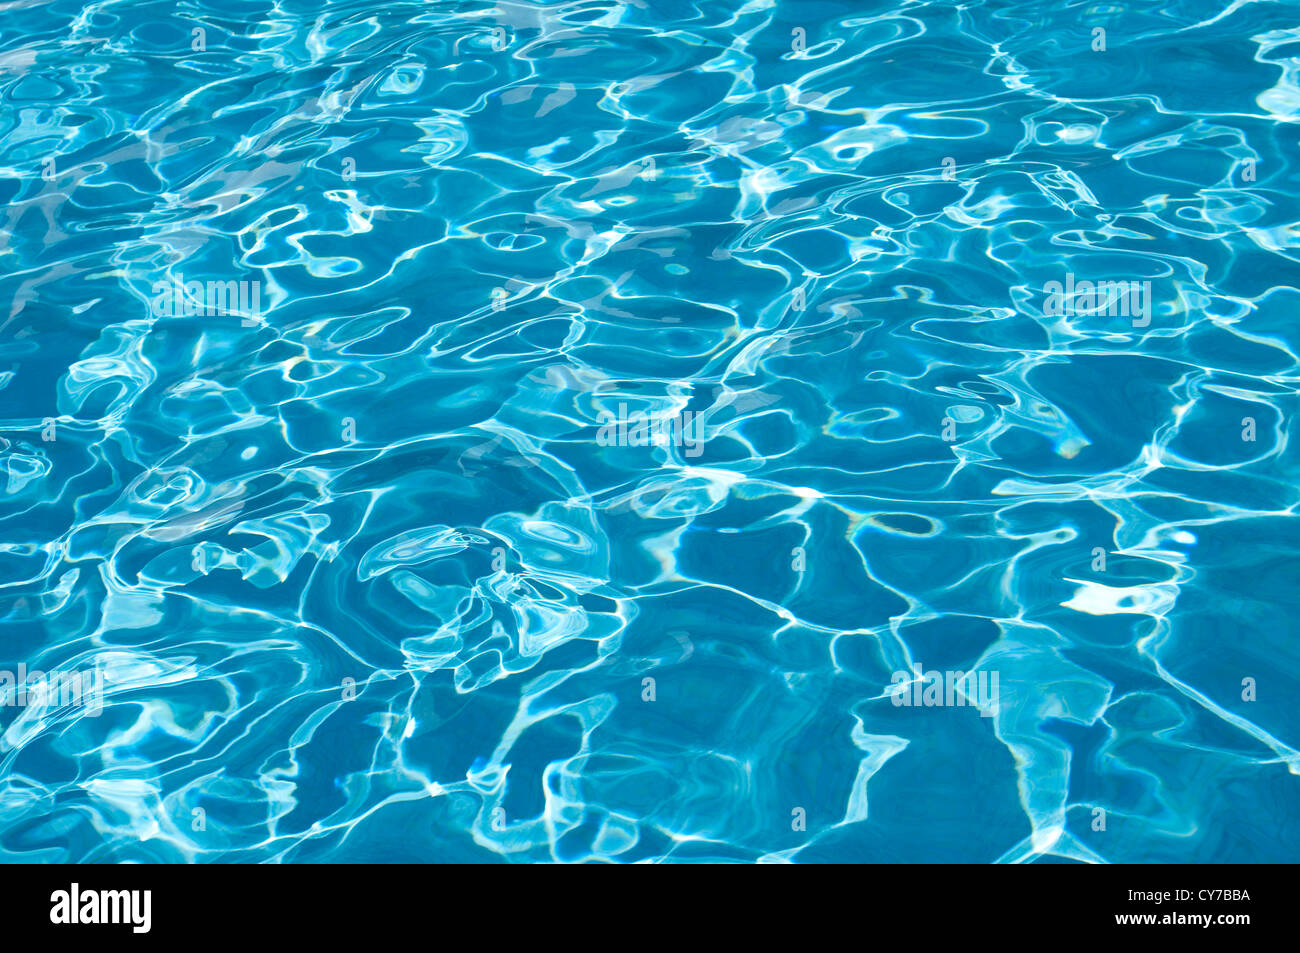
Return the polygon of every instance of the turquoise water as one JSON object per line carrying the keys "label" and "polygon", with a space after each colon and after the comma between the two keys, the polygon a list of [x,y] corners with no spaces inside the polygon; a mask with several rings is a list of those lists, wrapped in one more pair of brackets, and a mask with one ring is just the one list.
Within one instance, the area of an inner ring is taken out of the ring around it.
{"label": "turquoise water", "polygon": [[[1300,305],[1300,3],[706,3],[16,2],[0,8],[0,852],[6,861],[703,861],[1206,862],[1295,860],[1300,853],[1296,326]],[[26,691],[34,670],[60,688]]]}

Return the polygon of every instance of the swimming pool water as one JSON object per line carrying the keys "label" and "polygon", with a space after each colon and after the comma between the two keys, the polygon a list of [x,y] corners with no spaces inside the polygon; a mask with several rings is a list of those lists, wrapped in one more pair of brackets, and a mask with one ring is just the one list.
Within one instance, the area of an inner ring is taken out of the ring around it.
{"label": "swimming pool water", "polygon": [[533,2],[18,0],[0,5],[0,848],[3,860],[102,862],[1158,862],[1295,861],[1300,849],[1296,392],[1300,267],[1300,4],[1249,2]]}

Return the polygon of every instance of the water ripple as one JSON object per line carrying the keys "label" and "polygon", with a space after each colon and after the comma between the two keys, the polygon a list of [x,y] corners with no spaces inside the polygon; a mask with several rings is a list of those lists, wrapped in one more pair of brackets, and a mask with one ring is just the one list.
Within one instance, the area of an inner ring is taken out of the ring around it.
{"label": "water ripple", "polygon": [[1300,851],[1295,449],[1300,70],[1297,3],[1140,3],[1060,7],[1038,3],[573,2],[136,2],[5,3],[0,38],[0,579],[0,852],[7,861],[1282,861]]}

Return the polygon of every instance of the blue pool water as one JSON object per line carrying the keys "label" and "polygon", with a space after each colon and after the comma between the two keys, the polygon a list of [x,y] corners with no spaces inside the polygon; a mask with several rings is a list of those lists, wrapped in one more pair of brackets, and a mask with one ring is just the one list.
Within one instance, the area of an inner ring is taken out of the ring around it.
{"label": "blue pool water", "polygon": [[1300,853],[1300,619],[1296,416],[1300,289],[1300,4],[1198,0],[1088,4],[1028,2],[487,2],[15,0],[0,5],[0,847],[5,861],[1215,862],[1296,860]]}

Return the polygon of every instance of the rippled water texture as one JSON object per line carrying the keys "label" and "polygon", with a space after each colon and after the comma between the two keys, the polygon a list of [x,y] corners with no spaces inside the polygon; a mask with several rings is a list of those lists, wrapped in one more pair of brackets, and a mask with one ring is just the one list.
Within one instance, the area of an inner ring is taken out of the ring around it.
{"label": "rippled water texture", "polygon": [[[528,3],[7,0],[0,21],[0,854],[8,861],[883,861],[1277,862],[1300,858],[1300,677],[1295,416],[1300,303],[1300,4],[1219,0],[1093,4],[644,0]],[[27,691],[33,671],[64,678],[64,690]]]}

